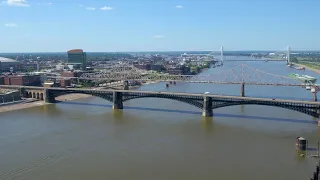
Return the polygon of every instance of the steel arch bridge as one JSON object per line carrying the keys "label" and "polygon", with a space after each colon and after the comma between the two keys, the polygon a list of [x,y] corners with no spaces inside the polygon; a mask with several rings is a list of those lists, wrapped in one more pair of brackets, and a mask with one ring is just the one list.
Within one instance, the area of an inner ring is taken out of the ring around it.
{"label": "steel arch bridge", "polygon": [[[15,86],[1,85],[0,88],[11,89],[19,89],[23,97],[27,97],[32,93],[42,94],[43,99],[39,96],[33,97],[48,103],[52,103],[56,102],[55,98],[62,95],[75,93],[88,94],[101,98],[113,103],[113,109],[123,109],[123,102],[135,99],[144,98],[156,98],[169,99],[186,103],[194,106],[202,110],[203,116],[208,117],[213,116],[213,110],[218,108],[239,105],[258,105],[278,107],[300,112],[317,118],[320,118],[320,102],[316,102],[296,100],[273,99],[267,98],[244,97],[207,94],[180,93],[172,92],[162,92],[144,91],[122,90],[101,90],[87,89],[65,88],[47,88],[43,87],[21,86]],[[318,119],[318,124],[320,127],[320,120]]]}
{"label": "steel arch bridge", "polygon": [[146,81],[169,82],[175,81],[178,82],[203,83],[222,84],[243,84],[262,85],[285,86],[306,86],[302,82],[290,77],[279,75],[260,70],[245,64],[239,65],[224,71],[225,72],[219,74],[201,75],[178,75],[166,74],[154,73],[136,68],[133,66],[116,66],[103,72],[93,73],[86,73],[81,75],[78,79],[87,80],[104,81],[111,80],[124,81],[129,80]]}
{"label": "steel arch bridge", "polygon": [[168,99],[177,101],[189,104],[205,111],[212,111],[212,110],[224,107],[240,105],[257,105],[278,107],[295,111],[312,116],[316,118],[320,118],[320,102],[301,101],[293,100],[270,99],[268,98],[241,97],[235,96],[210,95],[198,94],[183,93],[163,92],[141,91],[115,90],[103,90],[81,89],[76,89],[72,88],[68,89],[60,88],[43,88],[39,87],[35,89],[28,87],[23,87],[28,91],[33,91],[37,90],[41,92],[46,89],[45,100],[55,102],[55,98],[62,95],[76,93],[87,94],[101,98],[106,100],[112,103],[121,109],[123,108],[123,102],[129,101],[134,99],[147,98],[153,98]]}

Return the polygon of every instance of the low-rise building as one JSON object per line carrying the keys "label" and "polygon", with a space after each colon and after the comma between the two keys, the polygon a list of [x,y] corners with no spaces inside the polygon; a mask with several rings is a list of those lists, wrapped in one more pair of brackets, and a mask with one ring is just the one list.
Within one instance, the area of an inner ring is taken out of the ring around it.
{"label": "low-rise building", "polygon": [[152,65],[149,64],[136,64],[133,66],[139,69],[146,70],[150,70],[150,66]]}
{"label": "low-rise building", "polygon": [[60,86],[62,87],[66,87],[71,86],[71,79],[61,79],[60,82]]}
{"label": "low-rise building", "polygon": [[4,77],[2,76],[0,76],[0,85],[4,85]]}
{"label": "low-rise building", "polygon": [[150,70],[158,71],[162,71],[164,68],[164,66],[162,65],[154,64],[150,66]]}
{"label": "low-rise building", "polygon": [[70,71],[65,71],[60,75],[63,77],[79,77],[85,72],[81,71],[72,71],[74,72]]}
{"label": "low-rise building", "polygon": [[35,63],[30,63],[26,64],[21,64],[17,67],[21,67],[17,69],[20,69],[22,71],[32,72],[33,71],[38,71],[39,69],[39,64]]}
{"label": "low-rise building", "polygon": [[175,68],[173,69],[169,69],[166,71],[170,74],[176,75],[180,75],[184,73],[183,72],[180,68]]}
{"label": "low-rise building", "polygon": [[4,85],[12,85],[29,86],[41,86],[40,75],[11,75],[9,76],[5,76],[4,79]]}

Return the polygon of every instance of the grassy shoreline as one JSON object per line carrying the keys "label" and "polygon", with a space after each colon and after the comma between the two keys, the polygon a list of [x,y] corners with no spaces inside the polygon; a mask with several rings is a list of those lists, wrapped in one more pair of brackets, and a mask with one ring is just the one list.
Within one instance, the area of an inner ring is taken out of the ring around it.
{"label": "grassy shoreline", "polygon": [[320,65],[313,64],[307,63],[293,63],[294,65],[303,67],[314,72],[318,74],[320,74]]}

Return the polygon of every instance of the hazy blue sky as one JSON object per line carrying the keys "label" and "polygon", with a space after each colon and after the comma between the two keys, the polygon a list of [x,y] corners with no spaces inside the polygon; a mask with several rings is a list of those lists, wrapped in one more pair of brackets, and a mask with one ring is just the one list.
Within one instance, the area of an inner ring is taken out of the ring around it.
{"label": "hazy blue sky", "polygon": [[50,52],[64,51],[75,48],[81,48],[87,51],[139,51],[162,50],[208,50],[217,51],[222,44],[226,50],[284,50],[287,45],[291,46],[293,50],[320,50],[320,0],[31,0],[27,1],[23,0],[0,0],[0,52]]}

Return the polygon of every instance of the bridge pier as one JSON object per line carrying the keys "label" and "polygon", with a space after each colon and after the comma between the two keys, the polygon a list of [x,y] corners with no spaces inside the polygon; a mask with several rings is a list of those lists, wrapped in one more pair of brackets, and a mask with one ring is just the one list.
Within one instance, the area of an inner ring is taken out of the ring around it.
{"label": "bridge pier", "polygon": [[122,92],[118,92],[114,91],[113,94],[113,109],[123,109],[123,103],[122,96]]}
{"label": "bridge pier", "polygon": [[213,116],[212,103],[212,98],[210,97],[204,96],[204,100],[203,107],[202,116],[205,117],[211,117]]}
{"label": "bridge pier", "polygon": [[318,123],[318,127],[320,127],[320,109],[319,107],[316,111],[318,115],[317,119],[316,117]]}
{"label": "bridge pier", "polygon": [[129,90],[129,83],[126,79],[123,83],[123,90]]}
{"label": "bridge pier", "polygon": [[55,103],[56,101],[54,97],[50,95],[50,91],[47,89],[45,89],[43,95],[43,100],[47,103]]}
{"label": "bridge pier", "polygon": [[20,88],[20,96],[23,98],[28,98],[28,94],[25,88]]}
{"label": "bridge pier", "polygon": [[241,92],[240,93],[241,97],[245,97],[245,83],[242,83],[241,86]]}
{"label": "bridge pier", "polygon": [[314,101],[317,102],[317,90],[315,86],[315,92],[313,93],[314,95]]}

